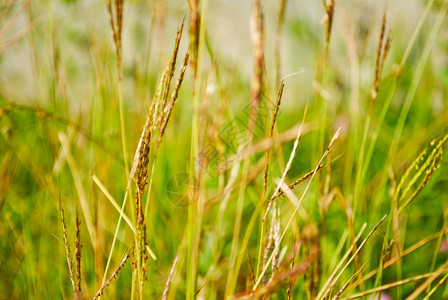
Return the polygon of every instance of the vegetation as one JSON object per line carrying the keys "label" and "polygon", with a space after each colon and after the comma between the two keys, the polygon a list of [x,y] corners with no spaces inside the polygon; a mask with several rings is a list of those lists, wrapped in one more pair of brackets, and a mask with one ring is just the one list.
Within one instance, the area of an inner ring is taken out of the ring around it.
{"label": "vegetation", "polygon": [[164,1],[2,0],[0,10],[0,299],[185,299],[374,299],[409,299],[448,298],[448,201],[448,168],[443,156],[448,139],[448,88],[447,0],[372,2],[325,0],[321,3],[292,1]]}

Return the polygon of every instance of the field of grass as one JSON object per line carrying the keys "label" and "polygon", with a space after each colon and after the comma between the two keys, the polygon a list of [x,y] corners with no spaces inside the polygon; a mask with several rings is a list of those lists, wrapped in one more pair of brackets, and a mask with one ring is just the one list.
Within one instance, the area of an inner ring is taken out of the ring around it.
{"label": "field of grass", "polygon": [[346,0],[300,1],[142,0],[0,0],[0,299],[375,299],[448,299],[448,166],[443,154],[448,140],[448,0],[372,1]]}

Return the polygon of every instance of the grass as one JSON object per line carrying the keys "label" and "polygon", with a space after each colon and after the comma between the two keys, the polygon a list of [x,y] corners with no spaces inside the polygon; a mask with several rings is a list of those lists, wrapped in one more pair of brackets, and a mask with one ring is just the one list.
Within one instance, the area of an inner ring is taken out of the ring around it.
{"label": "grass", "polygon": [[3,0],[0,9],[0,299],[155,299],[352,299],[387,296],[396,299],[448,299],[447,166],[444,153],[448,139],[448,81],[446,31],[448,0],[361,4],[355,1],[326,1],[305,4],[289,1],[218,2],[205,0],[173,1],[84,1],[80,0],[16,1]]}

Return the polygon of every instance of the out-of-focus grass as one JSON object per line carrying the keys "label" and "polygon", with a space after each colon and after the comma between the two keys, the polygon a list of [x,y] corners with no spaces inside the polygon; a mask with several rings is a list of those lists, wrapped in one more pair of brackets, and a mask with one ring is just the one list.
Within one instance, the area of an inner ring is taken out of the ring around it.
{"label": "out-of-focus grass", "polygon": [[[326,62],[326,27],[319,23],[326,12],[322,4],[287,0],[278,61],[275,50],[280,1],[262,1],[265,34],[262,94],[252,140],[247,136],[250,109],[252,105],[254,61],[250,27],[252,5],[248,2],[199,1],[202,31],[192,32],[188,1],[124,1],[122,85],[123,117],[120,122],[120,93],[115,50],[105,1],[1,1],[0,8],[0,299],[44,299],[73,297],[59,216],[59,196],[64,207],[69,245],[75,247],[75,209],[80,213],[82,250],[81,289],[85,298],[92,298],[134,245],[134,233],[123,219],[115,236],[119,213],[104,193],[105,189],[121,206],[127,190],[131,163],[160,77],[171,56],[177,28],[187,16],[178,56],[184,57],[191,39],[198,38],[199,55],[196,82],[190,65],[155,160],[153,147],[149,157],[149,182],[144,199],[147,244],[158,259],[149,258],[142,297],[195,298],[249,297],[255,285],[254,295],[270,294],[272,298],[313,298],[327,294],[333,297],[343,288],[341,298],[400,282],[384,292],[395,298],[428,295],[438,298],[448,297],[445,281],[448,245],[446,238],[448,175],[443,153],[445,140],[437,148],[437,141],[447,135],[448,63],[446,0],[397,3],[362,3],[358,1],[336,1]],[[284,183],[289,185],[309,172],[307,179],[275,201],[263,222],[269,202],[285,169],[307,104],[308,108],[298,149]],[[128,262],[105,290],[104,299],[129,299],[135,288],[132,268],[138,267]],[[287,78],[273,133],[266,192],[262,184],[267,143],[261,143],[268,135],[279,83],[276,74]],[[378,94],[372,99],[378,41],[385,12],[385,38],[391,29],[391,44],[378,84]],[[135,186],[131,188],[124,211],[135,227]],[[337,128],[341,132],[324,162],[326,166],[311,176]],[[328,280],[340,270],[353,255],[353,261],[336,281]],[[360,249],[368,233],[387,214],[386,219]],[[398,281],[435,272],[406,284]],[[278,268],[264,267],[270,256]],[[415,160],[427,146],[427,151],[420,161]],[[122,124],[127,138],[123,150]],[[257,283],[264,268],[267,277]],[[183,61],[179,57],[175,78]],[[272,247],[265,249],[271,233]],[[303,195],[297,214],[291,217]],[[124,156],[125,152],[129,165],[126,171]],[[114,235],[117,240],[110,257]],[[94,174],[104,189],[93,181]],[[243,160],[235,153],[241,149]]]}

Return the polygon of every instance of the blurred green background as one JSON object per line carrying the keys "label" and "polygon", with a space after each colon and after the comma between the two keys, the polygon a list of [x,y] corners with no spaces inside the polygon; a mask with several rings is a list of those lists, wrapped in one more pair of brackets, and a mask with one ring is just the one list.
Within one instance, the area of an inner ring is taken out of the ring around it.
{"label": "blurred green background", "polygon": [[[69,0],[0,0],[0,299],[49,299],[72,298],[58,209],[59,196],[65,208],[70,244],[74,244],[75,209],[81,215],[83,291],[86,298],[93,297],[101,284],[119,214],[91,178],[96,176],[121,206],[128,182],[124,166],[120,125],[115,51],[105,1]],[[324,62],[325,28],[322,23],[325,12],[321,1],[290,1],[287,6],[281,40],[280,78],[301,71],[287,78],[276,129],[280,135],[301,123],[305,106],[309,106],[305,121],[309,129],[305,132],[286,182],[290,183],[314,169],[335,131],[341,126],[341,134],[332,151],[331,173],[327,167],[315,180],[303,203],[306,218],[297,216],[282,245],[287,254],[306,226],[316,225],[320,233],[321,287],[350,244],[349,232],[347,210],[353,214],[354,229],[359,230],[366,221],[368,232],[391,208],[394,190],[408,167],[432,140],[447,134],[448,114],[448,28],[446,18],[437,29],[437,23],[446,13],[447,1],[434,1],[419,32],[417,26],[429,4],[425,1],[337,1],[327,67]],[[157,256],[156,262],[150,259],[145,296],[160,299],[174,258],[180,253],[180,261],[172,280],[170,298],[185,298],[185,279],[188,257],[184,246],[189,213],[187,205],[179,205],[173,178],[188,179],[190,170],[192,117],[196,113],[204,126],[200,128],[201,150],[209,143],[218,146],[212,132],[222,130],[238,116],[244,119],[244,111],[250,102],[250,88],[253,65],[253,50],[250,31],[251,1],[214,1],[206,3],[206,40],[203,48],[201,108],[193,107],[193,79],[189,69],[155,163],[146,221],[148,244]],[[182,58],[188,48],[189,5],[187,1],[150,1],[130,0],[124,2],[123,59],[123,92],[128,158],[132,160],[159,78],[171,55],[176,32],[185,16],[186,24],[179,54]],[[448,243],[445,236],[448,183],[447,162],[441,158],[439,168],[422,191],[400,217],[402,251],[436,233],[443,234],[403,258],[401,272],[395,267],[384,271],[382,282],[376,282],[374,277],[344,295],[433,271],[446,264]],[[222,299],[226,284],[239,191],[233,190],[225,212],[220,211],[223,187],[230,177],[230,169],[222,173],[204,176],[200,193],[207,200],[202,222],[197,288],[202,287],[196,297],[204,299]],[[273,105],[278,87],[275,68],[275,46],[279,1],[262,1],[265,24],[265,83],[263,102]],[[258,202],[263,200],[262,169],[254,167],[265,157],[263,149],[250,157],[250,168],[258,172],[244,193],[242,228],[246,228]],[[378,95],[370,113],[370,99],[383,12],[387,15],[386,34],[390,30],[392,42],[384,67]],[[296,135],[293,130],[286,142],[276,144],[271,154],[269,196],[276,187],[273,179],[281,177]],[[368,261],[365,273],[377,268],[389,219],[371,237],[360,256],[361,265]],[[104,299],[129,299],[131,291],[131,268],[129,262],[107,290]],[[122,221],[111,265],[115,267],[132,244],[132,231]],[[247,255],[256,265],[262,212],[248,242]],[[292,290],[297,299],[310,298],[310,279],[308,274],[296,282]],[[285,227],[295,206],[286,198],[280,198],[281,228]],[[246,258],[238,274],[236,292],[246,290],[246,280],[251,272]],[[339,289],[357,270],[358,264],[352,264],[338,284]],[[85,219],[86,210],[91,214],[96,240],[92,240]],[[445,283],[436,290],[435,299],[448,298],[448,288]],[[422,280],[403,286],[403,295],[409,295],[421,284]],[[360,160],[360,153],[374,144],[371,161]],[[366,120],[370,118],[366,149],[361,148]],[[331,177],[326,195],[320,193],[326,175]],[[271,298],[283,300],[287,289],[279,289]],[[404,117],[403,131],[396,136],[400,115]],[[399,65],[411,43],[409,58],[404,66]],[[323,218],[321,200],[331,203]],[[265,127],[271,120],[269,113],[260,117]],[[299,199],[305,188],[304,183],[294,190]],[[307,256],[307,249],[299,250],[297,262]],[[359,182],[359,172],[365,172],[365,178]],[[399,297],[393,288],[388,294]],[[131,207],[126,207],[128,216],[132,215]],[[245,178],[242,170],[237,179]],[[232,151],[224,146],[224,154]],[[181,194],[189,191],[181,186]],[[417,32],[415,43],[410,39]],[[259,135],[254,143],[265,138]],[[242,242],[244,229],[238,238]]]}

